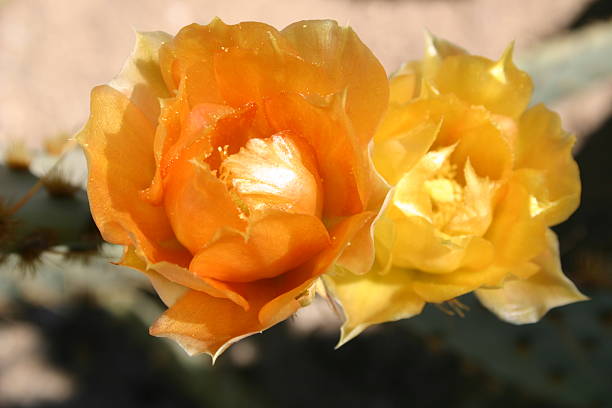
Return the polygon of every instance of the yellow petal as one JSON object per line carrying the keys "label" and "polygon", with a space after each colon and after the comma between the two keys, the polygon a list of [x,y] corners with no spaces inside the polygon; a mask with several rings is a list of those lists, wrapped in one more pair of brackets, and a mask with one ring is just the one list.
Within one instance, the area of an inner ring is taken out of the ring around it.
{"label": "yellow petal", "polygon": [[341,330],[341,337],[337,346],[341,346],[358,335],[370,325],[388,321],[393,321],[410,317],[420,313],[425,303],[411,288],[411,273],[394,267],[385,274],[380,274],[379,266],[376,266],[366,274],[359,276],[339,268],[323,277],[331,294],[341,303],[345,317],[345,321]]}
{"label": "yellow petal", "polygon": [[318,21],[302,21],[294,23],[285,28],[281,33],[295,48],[300,56],[309,62],[321,67],[338,90],[347,89],[345,109],[359,139],[365,148],[387,107],[389,92],[387,76],[381,64],[350,27],[340,27],[335,21],[327,20]]}
{"label": "yellow petal", "polygon": [[393,205],[403,213],[407,217],[420,217],[431,223],[433,214],[431,198],[425,187],[425,182],[429,180],[442,166],[454,150],[454,145],[437,151],[430,151],[425,156],[421,157],[417,164],[407,172],[403,174],[397,183],[393,199]]}
{"label": "yellow petal", "polygon": [[493,214],[493,199],[498,187],[497,183],[491,181],[487,178],[479,178],[468,159],[464,168],[465,185],[463,193],[463,203],[457,210],[454,216],[444,227],[444,232],[453,235],[462,235],[467,234],[477,236],[482,236],[488,229],[492,220]]}
{"label": "yellow petal", "polygon": [[392,75],[389,81],[390,92],[389,97],[389,108],[391,109],[397,105],[404,105],[417,95],[419,74],[418,70],[415,63],[408,63],[402,65],[399,70]]}
{"label": "yellow petal", "polygon": [[468,54],[464,49],[446,40],[435,36],[428,31],[425,31],[425,42],[424,57],[420,64],[419,69],[421,76],[421,89],[419,93],[422,97],[425,93],[424,86],[434,87],[431,81],[436,75],[443,60],[447,57],[458,55]]}
{"label": "yellow petal", "polygon": [[512,62],[512,52],[510,47],[499,61],[495,62],[479,56],[463,55],[449,56],[443,60],[433,80],[436,88],[442,93],[453,93],[461,99],[475,105],[483,105],[492,112],[516,118],[525,110],[529,102],[533,88],[532,81],[526,73],[518,69]]}
{"label": "yellow petal", "polygon": [[[504,278],[508,273],[507,269],[492,265],[490,266],[476,269],[468,268],[459,268],[451,273],[441,274],[433,274],[421,272],[415,272],[412,286],[414,291],[427,302],[433,302],[437,303],[447,301],[467,293],[484,286],[497,286]],[[492,248],[487,249],[488,254],[489,262],[492,257]],[[486,241],[482,240],[475,248],[482,244],[486,245]]]}
{"label": "yellow petal", "polygon": [[547,226],[555,225],[565,220],[578,207],[581,190],[578,167],[572,156],[572,148],[576,138],[562,130],[559,116],[540,104],[530,109],[523,114],[520,120],[516,167],[521,177],[521,181],[533,197],[537,208],[537,216],[543,218]]}
{"label": "yellow petal", "polygon": [[165,84],[161,71],[159,61],[159,50],[162,45],[172,40],[172,36],[164,32],[159,31],[155,32],[136,32],[136,43],[134,49],[119,74],[108,85],[126,95],[146,116],[152,124],[156,124],[160,111],[159,99],[169,97],[170,93]]}
{"label": "yellow petal", "polygon": [[450,42],[434,35],[430,31],[425,31],[425,51],[424,49],[425,58],[437,58],[442,59],[451,56],[468,54],[465,50],[457,45]]}
{"label": "yellow petal", "polygon": [[393,250],[393,264],[399,267],[417,269],[423,271],[423,277],[438,274],[454,274],[458,268],[477,265],[481,267],[487,266],[492,260],[493,248],[490,242],[482,238],[473,236],[447,236],[436,231],[434,226],[425,220],[417,217],[408,217],[402,220],[395,220],[397,237]]}
{"label": "yellow petal", "polygon": [[535,323],[552,308],[588,299],[575,286],[562,272],[559,256],[558,244],[556,236],[551,230],[547,230],[546,236],[547,240],[547,248],[533,260],[540,268],[539,272],[526,279],[515,278],[507,281],[500,289],[479,289],[476,293],[481,303],[503,320],[516,324]]}
{"label": "yellow petal", "polygon": [[485,237],[492,242],[496,250],[496,263],[501,266],[507,266],[518,265],[529,261],[544,250],[546,243],[545,233],[546,227],[542,220],[531,216],[531,205],[529,195],[525,188],[514,180],[508,184],[505,194],[497,205],[495,217]]}
{"label": "yellow petal", "polygon": [[399,181],[402,174],[410,170],[427,152],[436,138],[440,129],[440,124],[429,122],[425,122],[414,128],[378,143],[374,145],[373,156],[373,160],[376,168],[389,184],[394,185]]}

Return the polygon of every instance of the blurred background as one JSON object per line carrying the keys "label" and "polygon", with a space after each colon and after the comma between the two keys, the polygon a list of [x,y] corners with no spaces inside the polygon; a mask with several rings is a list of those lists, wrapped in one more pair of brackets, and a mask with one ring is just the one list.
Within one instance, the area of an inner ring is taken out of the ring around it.
{"label": "blurred background", "polygon": [[[535,102],[545,102],[561,114],[565,128],[579,136],[575,154],[581,168],[583,187],[582,207],[566,222],[558,227],[565,273],[593,300],[553,310],[539,324],[517,327],[501,322],[466,295],[460,300],[471,308],[461,317],[430,306],[417,318],[372,328],[340,349],[334,350],[340,321],[322,301],[302,310],[288,321],[233,346],[212,367],[208,356],[190,358],[173,343],[148,336],[148,326],[164,308],[142,275],[110,264],[121,251],[101,243],[88,212],[85,193],[77,186],[84,180],[83,160],[78,154],[67,161],[61,179],[51,181],[17,212],[19,220],[0,219],[0,407],[309,407],[378,407],[612,407],[612,191],[609,180],[612,174],[612,6],[611,0],[313,0],[307,1],[247,0],[236,1],[0,0],[0,151],[6,165],[0,165],[0,210],[8,208],[32,186],[53,160],[66,136],[81,128],[88,114],[90,88],[108,81],[118,72],[134,44],[134,31],[162,30],[173,33],[190,22],[208,23],[215,15],[230,23],[248,20],[264,21],[279,28],[300,19],[331,18],[351,25],[391,74],[404,61],[422,56],[423,29],[458,43],[473,53],[497,59],[510,41],[515,40],[518,65],[532,74],[536,85]],[[23,234],[19,244],[6,243],[7,230]],[[71,229],[58,228],[69,217]]]}

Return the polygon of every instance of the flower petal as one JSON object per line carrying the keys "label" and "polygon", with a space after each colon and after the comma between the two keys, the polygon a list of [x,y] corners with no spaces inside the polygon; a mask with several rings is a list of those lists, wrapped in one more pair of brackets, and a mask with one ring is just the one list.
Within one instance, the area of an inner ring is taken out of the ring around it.
{"label": "flower petal", "polygon": [[152,262],[163,260],[185,265],[190,257],[188,253],[176,239],[163,209],[152,205],[138,198],[138,192],[149,185],[155,170],[155,163],[152,150],[154,129],[144,114],[128,100],[126,96],[108,86],[101,86],[93,89],[91,97],[91,115],[87,124],[77,136],[87,155],[89,170],[88,192],[92,214],[105,240],[114,243],[124,245],[133,245],[142,250],[147,259]]}
{"label": "flower petal", "polygon": [[549,226],[555,225],[565,220],[579,205],[581,188],[580,183],[578,166],[572,157],[572,148],[576,139],[562,130],[559,116],[540,104],[530,109],[523,114],[520,120],[516,167],[521,174],[522,182],[534,198],[537,204],[537,214]]}
{"label": "flower petal", "polygon": [[498,184],[486,178],[478,177],[469,160],[465,164],[464,173],[465,184],[463,195],[463,205],[459,207],[453,217],[444,228],[444,232],[453,235],[457,235],[468,234],[476,236],[483,236],[489,227],[493,216],[493,208],[494,196],[498,189]]}
{"label": "flower petal", "polygon": [[476,291],[477,296],[483,305],[493,312],[501,319],[511,323],[518,324],[532,323],[536,322],[552,308],[588,299],[575,286],[562,272],[559,256],[558,243],[556,236],[550,229],[546,231],[547,248],[533,260],[540,268],[539,272],[526,279],[511,279],[505,282],[502,288],[496,289],[481,289]]}
{"label": "flower petal", "polygon": [[156,124],[160,111],[160,98],[166,98],[170,95],[162,76],[159,63],[159,50],[162,45],[172,40],[172,36],[164,32],[159,31],[155,32],[136,32],[136,43],[133,51],[119,74],[108,85],[121,92],[125,95],[142,111],[152,124]]}
{"label": "flower petal", "polygon": [[246,22],[234,25],[228,25],[215,18],[209,25],[193,24],[183,28],[176,36],[173,42],[162,49],[162,73],[173,89],[178,89],[181,82],[185,90],[189,103],[193,106],[200,103],[218,103],[225,102],[235,106],[250,102],[256,102],[269,91],[278,92],[280,83],[285,89],[292,90],[294,86],[303,91],[309,87],[317,89],[325,83],[324,76],[312,74],[321,71],[315,65],[299,59],[291,44],[273,27],[264,23]]}
{"label": "flower petal", "polygon": [[369,220],[364,222],[361,228],[351,237],[340,255],[336,261],[336,265],[340,266],[346,270],[358,275],[365,274],[371,268],[374,263],[376,255],[374,244],[374,232],[379,222],[385,222],[382,218],[384,211],[391,203],[392,193],[380,175],[373,171],[372,178],[372,188],[373,192],[368,207],[368,211],[376,215]]}
{"label": "flower petal", "polygon": [[261,219],[253,221],[245,234],[227,232],[195,254],[190,266],[190,270],[202,277],[206,277],[228,282],[251,282],[257,280],[275,277],[297,267],[330,245],[329,236],[325,227],[317,217],[311,215],[293,214],[277,211],[264,215]]}
{"label": "flower petal", "polygon": [[417,96],[418,84],[418,78],[419,80],[418,72],[415,68],[413,63],[409,63],[407,64],[403,64],[401,68],[392,74],[389,83],[389,109],[406,104],[416,96]]}
{"label": "flower petal", "polygon": [[352,133],[338,104],[337,96],[328,106],[316,107],[307,102],[301,95],[285,93],[266,100],[265,109],[266,115],[274,132],[290,131],[302,137],[313,147],[319,167],[319,173],[323,181],[324,215],[352,215],[363,211],[366,207],[371,191],[369,184],[370,172],[366,146],[360,146]]}
{"label": "flower petal", "polygon": [[384,274],[380,273],[380,266],[376,266],[366,274],[360,276],[338,268],[323,277],[332,295],[341,303],[345,318],[341,331],[341,336],[337,346],[338,348],[358,335],[370,325],[412,317],[420,313],[425,303],[411,288],[411,273],[397,268],[392,268]]}
{"label": "flower petal", "polygon": [[229,229],[239,231],[245,231],[247,223],[241,216],[238,208],[227,190],[226,185],[214,175],[205,163],[182,160],[178,160],[169,175],[164,195],[164,206],[178,240],[194,254],[198,253],[223,229]]}
{"label": "flower petal", "polygon": [[487,266],[492,260],[493,254],[493,248],[490,242],[480,237],[466,235],[462,236],[448,236],[438,233],[432,224],[418,217],[407,217],[401,220],[396,220],[397,239],[393,248],[393,261],[395,266],[422,270],[425,275],[438,274],[454,274],[458,268],[476,265],[483,267]]}
{"label": "flower petal", "polygon": [[492,61],[483,57],[467,55],[455,55],[444,58],[433,80],[435,86],[440,93],[453,93],[461,99],[476,105],[483,105],[491,111],[498,114],[516,118],[526,109],[533,89],[532,81],[526,73],[518,69],[512,61],[512,47],[509,47],[499,61]]}
{"label": "flower petal", "polygon": [[153,287],[166,306],[171,307],[189,288],[172,282],[153,270],[147,268],[147,262],[140,257],[132,246],[126,246],[123,257],[118,263],[120,265],[135,269],[147,275],[150,280]]}
{"label": "flower petal", "polygon": [[350,27],[340,27],[335,21],[329,20],[295,22],[284,29],[280,32],[295,48],[301,58],[317,66],[321,67],[331,81],[337,91],[346,90],[346,112],[363,147],[367,146],[387,106],[389,93],[387,76],[383,67],[374,55],[361,41]]}
{"label": "flower petal", "polygon": [[[264,322],[275,319],[276,316],[290,304],[294,304],[301,293],[314,283],[315,279],[327,271],[343,252],[349,243],[358,232],[371,223],[376,214],[370,211],[366,211],[346,218],[330,228],[331,245],[305,264],[296,269],[278,277],[275,285],[268,286],[273,289],[271,298],[262,309],[260,313],[260,320]],[[267,290],[261,286],[262,291]],[[265,286],[269,284],[264,281]]]}
{"label": "flower petal", "polygon": [[[244,147],[237,153],[230,156],[223,161],[220,171],[222,176],[248,208],[251,216],[256,213],[272,210],[278,210],[290,213],[320,216],[322,203],[321,184],[316,167],[314,153],[308,144],[300,138],[293,137],[287,132],[276,134],[268,138],[262,139],[258,138],[250,139]],[[311,162],[308,167],[305,162]]]}
{"label": "flower petal", "polygon": [[546,246],[545,230],[546,226],[542,219],[532,217],[531,214],[529,194],[523,186],[512,179],[508,185],[505,194],[500,199],[495,211],[495,215],[490,227],[485,236],[487,240],[491,241],[495,247],[496,253],[495,263],[501,266],[519,265],[529,261],[543,251]]}
{"label": "flower petal", "polygon": [[438,303],[447,301],[467,293],[484,286],[498,286],[508,274],[507,269],[493,265],[487,267],[478,269],[466,268],[461,268],[446,274],[432,274],[421,272],[414,272],[412,287],[415,293],[428,302]]}
{"label": "flower petal", "polygon": [[377,169],[387,182],[393,185],[397,184],[403,173],[410,171],[417,163],[429,150],[437,136],[440,129],[440,125],[432,122],[424,122],[416,127],[374,145],[373,160]]}
{"label": "flower petal", "polygon": [[270,326],[261,324],[258,318],[259,306],[254,304],[247,312],[230,300],[214,297],[202,292],[191,290],[186,293],[157,320],[150,328],[150,334],[155,336],[171,338],[181,345],[190,356],[200,353],[208,353],[214,360],[233,343],[245,337],[262,331]]}

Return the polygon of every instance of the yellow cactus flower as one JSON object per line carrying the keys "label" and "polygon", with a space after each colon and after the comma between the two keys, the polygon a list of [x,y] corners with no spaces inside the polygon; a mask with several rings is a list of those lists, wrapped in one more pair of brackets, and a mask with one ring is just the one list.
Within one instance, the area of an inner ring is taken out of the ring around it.
{"label": "yellow cactus flower", "polygon": [[528,108],[533,85],[528,75],[513,64],[511,45],[498,62],[468,54],[458,47],[440,39],[428,37],[425,59],[406,64],[390,79],[390,107],[375,137],[373,158],[376,168],[394,189],[393,198],[375,226],[376,261],[373,268],[361,275],[350,272],[340,264],[324,278],[329,291],[341,303],[346,317],[340,344],[350,340],[370,325],[410,317],[420,313],[424,304],[446,302],[473,290],[484,305],[502,319],[517,324],[535,322],[551,308],[586,299],[564,275],[560,266],[557,239],[550,227],[563,221],[578,207],[580,195],[579,171],[571,153],[575,138],[562,130],[559,116],[541,104]]}

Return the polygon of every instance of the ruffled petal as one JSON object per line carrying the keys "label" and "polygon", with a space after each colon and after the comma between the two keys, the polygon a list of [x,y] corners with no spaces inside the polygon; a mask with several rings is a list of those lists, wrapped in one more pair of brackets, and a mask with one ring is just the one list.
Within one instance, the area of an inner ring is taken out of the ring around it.
{"label": "ruffled petal", "polygon": [[493,247],[490,242],[482,238],[473,236],[447,236],[439,234],[431,224],[424,220],[416,217],[410,217],[405,219],[395,221],[397,237],[393,250],[393,261],[396,266],[410,269],[414,268],[423,271],[424,275],[439,274],[454,274],[457,269],[463,267],[471,267],[475,265],[486,267],[493,259]]}
{"label": "ruffled petal", "polygon": [[265,107],[266,115],[274,132],[290,131],[302,137],[312,146],[317,158],[319,173],[323,181],[324,215],[346,216],[362,212],[366,207],[372,191],[369,184],[370,170],[366,147],[360,145],[351,133],[350,127],[339,105],[338,95],[324,106],[317,107],[308,102],[303,96],[286,93],[266,100]]}
{"label": "ruffled petal", "polygon": [[341,304],[345,317],[345,321],[341,329],[341,336],[337,346],[339,347],[357,336],[370,325],[412,317],[420,313],[425,303],[411,288],[411,273],[397,268],[392,268],[381,275],[380,266],[376,266],[365,275],[360,276],[338,268],[322,277],[331,293]]}
{"label": "ruffled petal", "polygon": [[461,235],[468,234],[476,236],[483,236],[490,226],[493,216],[493,211],[494,197],[499,187],[498,183],[493,182],[487,178],[479,178],[468,159],[464,169],[464,174],[465,184],[463,194],[463,203],[457,210],[454,216],[444,227],[444,232],[453,235]]}
{"label": "ruffled petal", "polygon": [[375,171],[373,171],[371,180],[372,194],[367,206],[367,210],[377,215],[363,225],[350,240],[346,247],[338,258],[335,264],[355,274],[360,275],[367,273],[371,268],[374,263],[376,255],[374,244],[375,230],[380,222],[384,222],[383,215],[386,209],[390,205],[393,193],[380,175]]}
{"label": "ruffled petal", "polygon": [[537,105],[524,113],[520,120],[516,167],[522,183],[528,190],[532,198],[533,215],[544,219],[545,224],[549,226],[555,225],[565,220],[579,205],[581,188],[578,167],[572,156],[572,148],[576,138],[562,130],[559,116],[542,105]]}
{"label": "ruffled petal", "polygon": [[409,172],[429,150],[436,138],[440,129],[440,123],[424,122],[416,127],[404,132],[395,135],[379,143],[375,144],[373,152],[373,160],[377,170],[385,179],[389,183],[395,186],[404,173]]}
{"label": "ruffled petal", "polygon": [[167,279],[155,271],[148,268],[146,261],[136,254],[136,250],[131,246],[126,246],[123,257],[118,263],[119,265],[135,269],[147,275],[150,280],[153,287],[166,306],[171,307],[188,289],[188,288]]}
{"label": "ruffled petal", "polygon": [[334,92],[326,84],[326,77],[316,65],[300,58],[291,44],[273,27],[263,23],[245,22],[234,25],[228,25],[216,18],[207,25],[193,24],[182,29],[176,36],[173,42],[162,49],[161,58],[164,77],[172,89],[178,89],[180,84],[184,86],[189,103],[193,106],[200,103],[219,103],[224,102],[236,106],[249,102],[257,102],[269,92],[275,93],[280,89],[312,92],[319,91],[324,94]]}
{"label": "ruffled petal", "polygon": [[[261,323],[258,318],[259,307],[254,304],[247,312],[230,300],[214,297],[202,292],[191,290],[186,293],[158,319],[150,328],[150,334],[159,337],[168,337],[179,343],[189,355],[204,353],[209,354],[214,360],[233,343],[245,337],[262,331],[270,326]],[[283,317],[289,317],[290,313]]]}
{"label": "ruffled petal", "polygon": [[481,268],[461,268],[446,274],[432,274],[418,271],[414,271],[412,286],[414,292],[427,302],[439,303],[447,301],[482,287],[491,286],[499,286],[500,284],[508,274],[508,269],[493,265]]}
{"label": "ruffled petal", "polygon": [[510,46],[499,61],[492,61],[483,57],[467,55],[457,55],[446,57],[441,63],[433,80],[434,87],[441,93],[451,93],[463,100],[475,105],[482,105],[491,111],[498,114],[516,118],[525,110],[529,102],[533,87],[532,81],[526,73],[518,69],[512,61],[512,46]]}
{"label": "ruffled petal", "polygon": [[155,171],[155,162],[152,149],[154,130],[146,116],[128,100],[126,96],[109,86],[98,86],[91,93],[91,115],[87,124],[77,136],[87,155],[89,170],[88,192],[92,214],[105,240],[114,243],[124,245],[133,245],[142,251],[149,261],[154,262],[162,260],[184,265],[190,260],[189,254],[176,239],[163,208],[153,206],[147,202],[138,198],[138,192],[149,185]]}
{"label": "ruffled petal", "polygon": [[387,76],[384,69],[378,60],[362,42],[350,27],[341,27],[333,20],[319,20],[317,21],[302,21],[294,23],[283,29],[281,33],[293,46],[297,51],[300,57],[312,64],[321,67],[337,91],[346,90],[345,110],[353,126],[361,146],[365,149],[387,107],[389,92]]}
{"label": "ruffled petal", "polygon": [[389,83],[389,110],[407,103],[415,97],[417,96],[419,75],[418,71],[414,69],[414,64],[403,64],[399,70],[392,74]]}
{"label": "ruffled petal", "polygon": [[178,240],[194,254],[205,248],[213,238],[223,230],[235,230],[241,232],[246,230],[247,222],[241,215],[237,206],[227,190],[226,185],[213,174],[206,164],[190,161],[180,160],[174,166],[168,178],[164,196],[164,206],[169,219]]}
{"label": "ruffled petal", "polygon": [[481,303],[503,320],[516,324],[535,323],[551,309],[557,307],[580,301],[588,300],[562,272],[559,256],[558,243],[556,236],[550,229],[546,231],[547,248],[532,261],[540,268],[538,272],[525,279],[514,278],[506,281],[500,289],[480,289],[475,292]]}
{"label": "ruffled petal", "polygon": [[330,240],[327,230],[319,219],[313,215],[293,214],[281,212],[270,212],[258,220],[254,221],[250,224],[246,234],[227,232],[210,244],[195,254],[189,269],[200,276],[227,282],[252,282],[257,280],[275,277],[297,267],[330,245]]}
{"label": "ruffled petal", "polygon": [[[343,90],[333,86],[320,66],[307,62],[297,55],[279,51],[273,54],[259,54],[252,50],[247,50],[239,48],[228,48],[225,52],[217,53],[214,60],[215,75],[220,92],[225,101],[234,107],[250,102],[260,103],[266,97],[273,96],[281,92],[294,92],[302,94],[316,94],[325,95]],[[266,41],[270,41],[269,37]]]}
{"label": "ruffled petal", "polygon": [[294,305],[308,287],[314,283],[315,279],[327,271],[335,262],[358,232],[371,223],[377,213],[367,211],[346,218],[330,228],[331,245],[306,263],[294,270],[275,278],[275,284],[269,286],[265,281],[261,287],[261,292],[267,292],[271,288],[270,299],[262,309],[260,313],[260,321],[275,320],[280,313],[290,305]]}
{"label": "ruffled petal", "polygon": [[223,161],[220,171],[223,179],[232,187],[233,191],[246,206],[251,215],[272,210],[278,210],[290,213],[320,216],[322,203],[321,182],[318,174],[313,150],[306,142],[285,132],[277,134],[265,139],[250,139],[242,150]]}
{"label": "ruffled petal", "polygon": [[155,32],[136,32],[136,43],[134,49],[119,74],[108,85],[121,92],[129,98],[145,115],[152,124],[156,124],[160,111],[160,99],[169,97],[170,93],[163,79],[159,63],[159,51],[162,44],[172,41],[172,36],[164,32],[159,31]]}
{"label": "ruffled petal", "polygon": [[500,266],[509,266],[518,265],[529,261],[543,251],[546,246],[546,226],[541,218],[531,217],[530,199],[527,190],[520,184],[512,180],[508,183],[506,192],[500,199],[495,211],[495,215],[490,227],[485,236],[495,247],[495,263]]}

